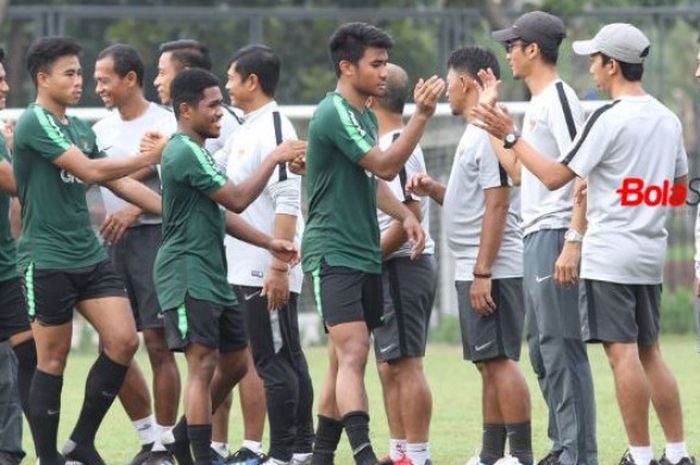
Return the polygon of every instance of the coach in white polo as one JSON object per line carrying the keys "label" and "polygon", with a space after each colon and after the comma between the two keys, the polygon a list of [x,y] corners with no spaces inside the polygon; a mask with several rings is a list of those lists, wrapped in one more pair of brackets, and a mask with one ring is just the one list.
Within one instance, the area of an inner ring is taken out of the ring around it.
{"label": "coach in white polo", "polygon": [[[666,254],[667,232],[664,226],[669,207],[649,202],[634,206],[623,206],[620,189],[625,179],[637,178],[647,187],[668,183],[685,186],[687,182],[687,158],[683,145],[681,122],[673,113],[642,88],[643,61],[651,47],[644,33],[632,25],[617,23],[604,26],[592,40],[574,42],[574,52],[592,57],[590,71],[598,87],[612,96],[613,102],[595,111],[587,120],[570,150],[558,161],[549,160],[529,151],[515,151],[521,162],[550,189],[557,189],[577,176],[587,178],[588,186],[587,230],[583,241],[580,297],[583,337],[590,342],[602,342],[613,370],[617,397],[629,442],[629,450],[621,460],[622,465],[650,465],[654,460],[648,427],[649,405],[652,400],[667,441],[661,465],[694,464],[684,442],[681,404],[676,382],[660,352],[658,343],[662,273]],[[476,113],[495,137],[504,138],[512,131],[512,119],[493,107],[481,106]]]}

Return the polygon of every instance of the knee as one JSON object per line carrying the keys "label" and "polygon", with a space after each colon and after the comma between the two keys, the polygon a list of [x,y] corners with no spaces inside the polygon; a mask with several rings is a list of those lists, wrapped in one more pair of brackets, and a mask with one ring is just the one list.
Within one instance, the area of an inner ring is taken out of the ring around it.
{"label": "knee", "polygon": [[124,363],[130,361],[133,357],[138,348],[139,344],[138,334],[134,331],[125,331],[102,338],[103,350],[113,359]]}
{"label": "knee", "polygon": [[657,343],[651,345],[638,348],[639,356],[640,360],[644,366],[648,366],[653,364],[661,360],[662,358],[660,350]]}
{"label": "knee", "polygon": [[354,369],[364,369],[366,364],[369,347],[369,342],[368,341],[355,341],[349,342],[342,346],[342,350],[338,350],[338,365],[344,367],[351,367]]}
{"label": "knee", "polygon": [[144,343],[152,365],[154,369],[170,363],[174,363],[174,357],[168,347],[163,334],[156,334],[148,332],[144,332]]}
{"label": "knee", "polygon": [[610,367],[614,372],[640,363],[640,352],[638,352],[637,344],[617,343],[613,343],[604,345]]}

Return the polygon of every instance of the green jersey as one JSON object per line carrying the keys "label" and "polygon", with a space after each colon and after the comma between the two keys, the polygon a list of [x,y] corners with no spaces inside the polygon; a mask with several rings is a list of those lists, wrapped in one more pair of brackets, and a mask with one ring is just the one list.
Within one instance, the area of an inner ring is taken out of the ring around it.
{"label": "green jersey", "polygon": [[[19,276],[17,265],[16,250],[15,241],[11,233],[9,209],[10,207],[11,196],[0,189],[0,282],[15,278]],[[8,161],[12,161],[7,151],[6,142],[0,131],[0,156]]]}
{"label": "green jersey", "polygon": [[376,213],[376,180],[374,175],[361,167],[357,162],[377,144],[377,118],[370,109],[358,110],[352,106],[338,93],[331,92],[320,102],[309,124],[307,152],[307,194],[309,201],[308,217],[302,245],[304,271],[310,272],[319,267],[322,259],[332,266],[343,266],[370,273],[381,273],[380,237]]}
{"label": "green jersey", "polygon": [[70,269],[91,266],[108,258],[92,229],[85,195],[86,188],[82,181],[52,163],[70,147],[74,145],[88,157],[94,159],[107,156],[97,148],[95,135],[90,126],[77,118],[68,116],[66,125],[53,114],[37,104],[32,103],[21,115],[16,125],[13,159],[13,169],[22,206],[22,232],[19,242],[18,253],[20,265],[24,268],[33,262],[35,269]]}
{"label": "green jersey", "polygon": [[211,194],[224,186],[228,179],[217,166],[207,150],[182,133],[175,133],[165,147],[161,161],[163,216],[162,228],[163,234],[162,243],[157,254],[154,271],[156,289],[161,307],[165,310],[175,309],[184,303],[186,293],[194,298],[224,305],[235,305],[236,299],[226,279],[226,262],[223,242],[225,233],[224,213],[217,203],[210,198]]}

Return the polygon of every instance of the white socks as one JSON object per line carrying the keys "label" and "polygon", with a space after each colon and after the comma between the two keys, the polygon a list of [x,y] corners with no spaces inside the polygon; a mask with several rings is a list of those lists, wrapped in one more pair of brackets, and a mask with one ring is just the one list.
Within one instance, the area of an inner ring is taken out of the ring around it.
{"label": "white socks", "polygon": [[211,444],[211,448],[220,456],[225,459],[229,456],[229,448],[227,443],[225,442],[212,441]]}
{"label": "white socks", "polygon": [[157,431],[155,418],[154,414],[140,420],[132,421],[133,426],[137,433],[139,440],[142,445],[153,443],[156,441],[156,437],[159,436]]}
{"label": "white socks", "polygon": [[406,446],[406,454],[413,464],[414,465],[425,465],[426,461],[430,458],[429,441],[424,443],[408,443]]}
{"label": "white socks", "polygon": [[396,461],[400,460],[403,455],[405,454],[406,450],[407,441],[404,439],[389,439],[389,454],[392,461]]}
{"label": "white socks", "polygon": [[262,453],[262,443],[260,442],[248,440],[244,440],[242,444],[242,447],[248,448],[250,450],[258,454]]}
{"label": "white socks", "polygon": [[650,465],[650,463],[654,458],[652,447],[650,446],[629,446],[629,451],[636,465]]}
{"label": "white socks", "polygon": [[684,458],[689,456],[685,442],[680,442],[678,443],[667,443],[665,447],[665,454],[667,459],[674,465]]}

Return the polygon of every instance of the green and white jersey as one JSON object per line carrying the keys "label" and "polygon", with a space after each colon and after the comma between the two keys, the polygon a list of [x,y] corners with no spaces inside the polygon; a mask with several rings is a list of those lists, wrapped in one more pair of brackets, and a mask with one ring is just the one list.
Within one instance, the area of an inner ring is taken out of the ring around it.
{"label": "green and white jersey", "polygon": [[15,129],[13,168],[22,207],[22,234],[19,241],[18,254],[20,266],[24,268],[33,262],[35,269],[71,269],[89,266],[107,259],[106,253],[100,244],[91,226],[85,194],[86,186],[78,178],[54,165],[54,161],[74,145],[88,157],[94,159],[107,156],[97,148],[95,135],[89,125],[77,118],[68,116],[65,125],[56,116],[36,103],[32,103],[20,116]]}
{"label": "green and white jersey", "polygon": [[332,266],[342,266],[370,273],[381,273],[380,237],[376,213],[376,180],[374,175],[360,166],[357,162],[377,144],[377,118],[370,109],[358,110],[351,105],[338,93],[330,92],[319,104],[310,122],[308,135],[307,156],[307,193],[309,201],[308,219],[302,245],[304,271],[309,272],[318,268],[322,259]]}
{"label": "green and white jersey", "polygon": [[[4,191],[0,190],[0,282],[18,277],[18,272],[15,241],[11,233],[10,217],[9,215],[11,196]],[[7,150],[5,138],[0,131],[0,156],[10,162],[12,161]]]}
{"label": "green and white jersey", "polygon": [[210,198],[211,194],[224,186],[228,178],[217,166],[208,151],[183,133],[175,133],[165,147],[161,161],[163,217],[162,227],[163,237],[155,262],[154,277],[159,302],[164,310],[175,309],[184,303],[186,293],[194,298],[228,306],[236,304],[236,299],[226,279],[226,262],[223,242],[225,234],[224,213],[217,203]]}

